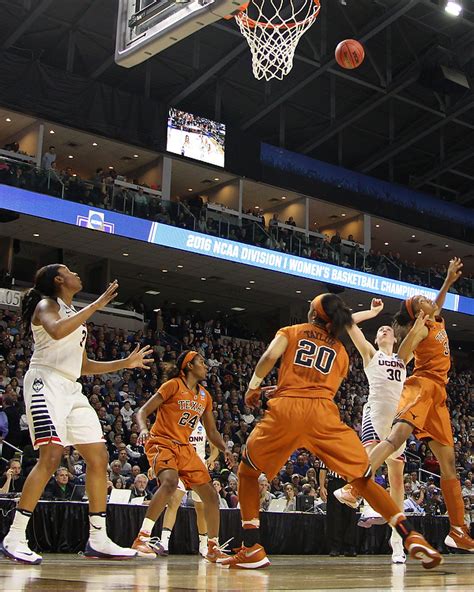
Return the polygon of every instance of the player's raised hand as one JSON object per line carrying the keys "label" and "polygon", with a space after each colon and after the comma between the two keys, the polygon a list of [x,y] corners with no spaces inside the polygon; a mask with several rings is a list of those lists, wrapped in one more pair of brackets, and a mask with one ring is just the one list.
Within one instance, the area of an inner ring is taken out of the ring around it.
{"label": "player's raised hand", "polygon": [[426,323],[429,319],[429,315],[420,310],[412,327],[412,331],[416,333],[422,331],[426,324]]}
{"label": "player's raised hand", "polygon": [[454,284],[462,275],[462,270],[463,264],[461,259],[457,257],[453,257],[455,258],[451,259],[449,264],[446,278],[450,285]]}
{"label": "player's raised hand", "polygon": [[153,350],[150,346],[146,346],[140,349],[138,344],[131,353],[126,359],[126,367],[131,369],[134,368],[148,369],[153,362],[153,358],[146,357],[153,354]]}
{"label": "player's raised hand", "polygon": [[378,298],[373,298],[371,302],[371,311],[377,315],[383,310],[384,306],[384,304],[382,300]]}
{"label": "player's raised hand", "polygon": [[118,289],[119,285],[117,279],[110,283],[110,284],[106,290],[93,304],[96,309],[99,310],[103,308],[112,301],[116,297],[118,293]]}

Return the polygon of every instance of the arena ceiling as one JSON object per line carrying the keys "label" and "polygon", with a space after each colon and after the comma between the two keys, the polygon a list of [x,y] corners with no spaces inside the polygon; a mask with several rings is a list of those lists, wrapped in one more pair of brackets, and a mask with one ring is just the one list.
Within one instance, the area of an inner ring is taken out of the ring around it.
{"label": "arena ceiling", "polygon": [[[221,21],[176,44],[143,64],[127,70],[113,63],[117,1],[106,0],[0,0],[0,51],[27,55],[50,66],[220,120],[232,123],[252,132],[263,140],[371,175],[410,186],[468,206],[474,205],[474,1],[463,0],[463,14],[456,18],[444,12],[445,0],[322,0],[322,10],[318,20],[300,42],[292,72],[281,82],[258,82],[252,77],[248,46],[232,21]],[[364,64],[356,71],[341,70],[334,61],[334,48],[341,39],[355,37],[364,43],[367,55]],[[466,76],[463,84],[449,83],[441,73],[440,64]]]}

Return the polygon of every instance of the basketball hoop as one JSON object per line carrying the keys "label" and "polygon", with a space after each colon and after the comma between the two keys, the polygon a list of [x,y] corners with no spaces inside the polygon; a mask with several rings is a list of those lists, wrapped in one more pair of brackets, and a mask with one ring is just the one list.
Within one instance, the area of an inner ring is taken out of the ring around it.
{"label": "basketball hoop", "polygon": [[301,37],[315,21],[320,11],[320,0],[252,0],[240,8],[235,18],[242,33],[248,41],[252,55],[252,68],[255,78],[269,80],[275,78],[280,80],[291,71],[296,48]]}

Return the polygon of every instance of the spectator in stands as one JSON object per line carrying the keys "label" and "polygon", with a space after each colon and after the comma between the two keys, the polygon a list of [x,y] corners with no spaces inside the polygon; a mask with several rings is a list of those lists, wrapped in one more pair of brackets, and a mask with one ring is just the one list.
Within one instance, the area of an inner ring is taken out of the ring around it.
{"label": "spectator in stands", "polygon": [[297,492],[294,487],[291,483],[287,483],[284,487],[284,495],[286,502],[285,509],[282,511],[287,512],[291,512],[296,511],[296,496]]}
{"label": "spectator in stands", "polygon": [[43,499],[50,500],[70,500],[71,498],[74,487],[69,481],[69,476],[68,471],[65,467],[60,467],[56,470],[54,478],[46,487],[43,495]]}
{"label": "spectator in stands", "polygon": [[305,477],[310,467],[309,466],[306,461],[305,457],[301,454],[300,453],[297,457],[296,462],[294,465],[294,473],[296,473],[302,477]]}
{"label": "spectator in stands", "polygon": [[411,482],[407,482],[405,485],[405,490],[404,511],[406,513],[414,513],[424,515],[425,512],[422,506],[424,499],[424,488],[417,491],[412,490]]}
{"label": "spectator in stands", "polygon": [[285,484],[291,482],[291,479],[294,472],[294,466],[292,462],[287,462],[284,469],[280,473],[281,482]]}
{"label": "spectator in stands", "polygon": [[42,168],[47,171],[51,170],[52,168],[53,163],[55,163],[57,157],[56,150],[54,146],[50,146],[47,152],[43,155],[41,163]]}
{"label": "spectator in stands", "polygon": [[145,504],[150,502],[153,497],[151,493],[147,490],[148,480],[147,476],[143,474],[139,474],[134,478],[134,483],[131,489],[131,499],[139,498],[143,498],[143,503]]}
{"label": "spectator in stands", "polygon": [[466,479],[462,488],[462,493],[463,497],[468,497],[473,505],[474,503],[474,488],[470,479]]}
{"label": "spectator in stands", "polygon": [[258,479],[258,483],[260,496],[260,511],[268,511],[273,496],[270,492],[269,482],[265,474],[261,474]]}
{"label": "spectator in stands", "polygon": [[215,479],[213,481],[213,486],[217,493],[218,494],[219,506],[220,509],[228,509],[228,504],[225,498],[225,492],[222,486],[221,480]]}
{"label": "spectator in stands", "polygon": [[0,480],[0,494],[13,493],[21,493],[26,478],[21,475],[21,462],[15,458],[10,460],[8,464],[8,468],[4,476]]}
{"label": "spectator in stands", "polygon": [[20,420],[22,414],[17,402],[18,400],[18,395],[11,389],[10,393],[4,392],[2,399],[3,411],[7,417],[8,421],[8,442],[15,447],[19,447],[22,440],[22,435],[20,425]]}
{"label": "spectator in stands", "polygon": [[134,215],[139,217],[144,218],[148,217],[149,212],[148,205],[148,197],[144,192],[143,187],[139,187],[138,191],[134,195],[133,211]]}
{"label": "spectator in stands", "polygon": [[270,487],[270,493],[276,497],[274,498],[278,498],[283,497],[284,493],[284,490],[283,485],[279,476],[275,476],[272,481]]}

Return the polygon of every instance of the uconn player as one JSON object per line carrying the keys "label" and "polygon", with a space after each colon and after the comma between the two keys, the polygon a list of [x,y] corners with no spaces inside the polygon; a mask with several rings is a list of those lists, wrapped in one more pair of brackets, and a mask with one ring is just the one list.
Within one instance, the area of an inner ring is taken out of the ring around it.
{"label": "uconn player", "polygon": [[[396,414],[406,376],[406,361],[393,352],[396,341],[393,329],[389,326],[383,326],[378,329],[375,341],[377,349],[367,340],[359,327],[355,324],[348,329],[348,333],[363,359],[364,369],[369,385],[369,395],[363,411],[361,439],[369,455],[371,449],[390,434],[392,424]],[[390,486],[390,494],[399,507],[403,512],[404,492],[403,476],[404,464],[402,456],[405,444],[387,459],[387,463]],[[393,529],[390,543],[393,551],[391,560],[395,563],[405,563],[406,559],[400,535]],[[383,302],[379,299],[372,299],[371,311],[356,313],[352,316],[356,322],[377,316],[384,308]],[[367,503],[358,525],[365,526],[385,522]],[[339,500],[341,490],[334,492]]]}
{"label": "uconn player", "polygon": [[[169,543],[171,532],[175,524],[177,512],[186,491],[184,484],[179,479],[178,488],[167,507],[164,517],[161,541],[165,554],[168,553]],[[220,451],[209,441],[211,451],[210,455],[206,460],[206,444],[207,440],[206,433],[204,426],[199,422],[189,438],[189,442],[193,445],[198,455],[210,470],[212,469]],[[199,538],[199,552],[204,558],[207,554],[208,545],[207,526],[204,511],[203,504],[197,492],[193,490],[191,494],[196,512],[197,523]]]}
{"label": "uconn player", "polygon": [[150,348],[135,349],[127,359],[100,363],[89,359],[84,352],[87,335],[86,322],[94,313],[107,305],[117,294],[118,284],[115,280],[97,300],[78,312],[72,306],[73,296],[83,288],[79,275],[70,271],[65,265],[53,264],[41,268],[36,274],[34,287],[25,294],[22,303],[22,317],[25,333],[32,333],[35,346],[30,365],[24,380],[24,394],[29,430],[34,447],[39,450],[39,461],[27,477],[11,528],[0,546],[0,551],[9,558],[25,563],[38,564],[43,558],[28,547],[26,533],[28,522],[46,485],[62,459],[64,446],[74,445],[86,462],[86,484],[89,501],[89,513],[90,533],[85,554],[92,557],[123,559],[134,557],[137,553],[131,549],[119,547],[108,538],[106,531],[107,462],[108,457],[97,415],[82,392],[77,379],[84,374],[101,374],[128,368],[146,368],[151,361],[144,358],[151,352]]}

